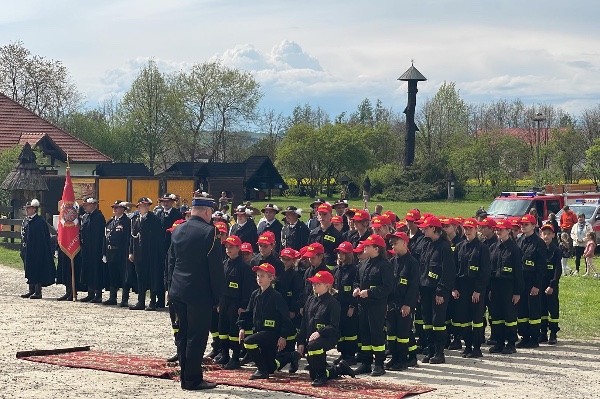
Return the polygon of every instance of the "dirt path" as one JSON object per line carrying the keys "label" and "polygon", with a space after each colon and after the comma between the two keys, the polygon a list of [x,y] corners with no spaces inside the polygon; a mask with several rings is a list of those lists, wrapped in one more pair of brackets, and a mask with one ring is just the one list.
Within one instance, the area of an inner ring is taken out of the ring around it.
{"label": "dirt path", "polygon": [[[187,397],[218,398],[304,398],[299,395],[263,392],[256,390],[221,386],[211,392],[181,392],[178,382],[81,369],[72,369],[18,360],[14,357],[17,351],[90,345],[99,350],[163,357],[174,355],[174,349],[168,313],[136,311],[87,303],[58,302],[54,299],[64,293],[63,286],[44,289],[44,300],[21,299],[18,295],[26,290],[22,271],[0,266],[0,320],[2,343],[0,350],[0,398],[71,398],[75,397],[98,398],[116,397],[121,398]],[[459,398],[594,398],[600,395],[600,345],[561,341],[556,347],[544,346],[537,350],[521,350],[513,356],[488,355],[479,360],[463,359],[454,351],[447,351],[447,363],[443,365],[423,365],[407,372],[389,372],[378,380],[409,384],[418,384],[434,387],[438,390],[421,396],[425,399],[454,397]]]}

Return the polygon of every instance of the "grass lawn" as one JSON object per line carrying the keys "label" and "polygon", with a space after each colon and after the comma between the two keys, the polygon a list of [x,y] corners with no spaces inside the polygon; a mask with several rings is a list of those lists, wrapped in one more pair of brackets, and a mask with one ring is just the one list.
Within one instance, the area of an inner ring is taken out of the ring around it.
{"label": "grass lawn", "polygon": [[[374,211],[375,205],[382,204],[384,211],[390,210],[403,218],[409,210],[417,208],[423,213],[431,213],[438,216],[453,216],[474,217],[475,213],[480,206],[488,207],[491,201],[469,201],[463,200],[450,202],[446,201],[428,202],[405,202],[383,201],[375,201],[373,200],[368,203],[370,213]],[[310,208],[310,203],[314,200],[309,197],[272,197],[271,202],[277,205],[281,210],[290,205],[303,209],[303,214],[302,221],[307,219]],[[350,207],[363,208],[363,202],[359,200],[352,200],[348,203]],[[261,201],[253,201],[253,206],[260,209],[268,202],[267,200]],[[338,197],[332,198],[323,198],[333,204]]]}
{"label": "grass lawn", "polygon": [[0,264],[11,267],[16,268],[23,269],[23,263],[21,259],[19,251],[13,250],[8,249],[0,245]]}

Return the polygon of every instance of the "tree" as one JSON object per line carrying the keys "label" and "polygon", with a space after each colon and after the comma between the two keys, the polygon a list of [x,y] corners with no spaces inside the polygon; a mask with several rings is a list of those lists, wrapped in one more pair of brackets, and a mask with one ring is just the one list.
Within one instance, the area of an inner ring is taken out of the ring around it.
{"label": "tree", "polygon": [[296,124],[288,130],[287,134],[280,144],[277,149],[277,165],[283,172],[287,176],[296,179],[299,185],[305,185],[310,196],[315,196],[321,183],[321,158],[319,155],[318,150],[321,144],[318,139],[315,129],[307,124]]}
{"label": "tree", "polygon": [[[19,156],[23,148],[20,146],[16,146],[0,151],[0,185],[5,180],[9,173],[14,170],[19,161]],[[5,190],[0,190],[0,204],[7,206],[10,205],[11,196],[12,192]]]}
{"label": "tree", "polygon": [[261,133],[262,133],[266,136],[257,143],[256,148],[260,148],[260,154],[253,154],[256,155],[262,155],[269,156],[274,162],[276,158],[276,149],[278,144],[283,138],[286,132],[286,119],[282,113],[277,113],[272,109],[268,110],[264,109],[259,119],[258,124]]}
{"label": "tree", "polygon": [[41,56],[31,54],[29,50],[24,47],[22,42],[13,42],[0,48],[0,91],[15,101],[38,115],[55,123],[59,123],[63,117],[80,108],[82,97],[71,80],[68,70],[60,61],[47,59]]}
{"label": "tree", "polygon": [[586,160],[584,156],[586,148],[586,143],[584,135],[572,127],[567,128],[557,129],[552,129],[550,140],[547,146],[545,146],[545,158],[549,160],[549,168],[544,168],[555,172],[557,179],[552,180],[562,180],[565,184],[573,183],[574,179],[574,171],[577,166],[583,169]]}
{"label": "tree", "polygon": [[600,181],[600,138],[594,140],[594,144],[587,149],[585,153],[586,157],[586,162],[585,169],[589,176],[597,186]]}

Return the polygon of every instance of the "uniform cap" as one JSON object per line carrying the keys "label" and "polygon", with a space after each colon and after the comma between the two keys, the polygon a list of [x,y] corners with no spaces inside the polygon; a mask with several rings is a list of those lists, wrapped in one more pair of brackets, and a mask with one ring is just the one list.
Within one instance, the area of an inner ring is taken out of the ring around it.
{"label": "uniform cap", "polygon": [[331,221],[333,224],[338,223],[343,223],[343,218],[340,216],[336,215],[332,217]]}
{"label": "uniform cap", "polygon": [[88,203],[89,204],[97,204],[98,202],[98,200],[92,197],[85,197],[83,201],[84,204]]}
{"label": "uniform cap", "polygon": [[408,244],[410,240],[407,234],[403,232],[398,231],[394,233],[386,235],[386,238],[389,239],[393,237],[400,238]]}
{"label": "uniform cap", "polygon": [[256,272],[259,271],[263,271],[271,274],[274,275],[276,274],[276,270],[275,270],[274,266],[268,263],[263,263],[258,266],[256,266],[252,267],[252,271]]}
{"label": "uniform cap", "polygon": [[315,200],[309,205],[312,207],[314,207],[318,205],[322,204],[326,202],[324,199],[320,198],[315,198]]}
{"label": "uniform cap", "polygon": [[228,228],[226,223],[224,222],[215,222],[214,225],[221,233],[226,233],[228,232]]}
{"label": "uniform cap", "polygon": [[213,219],[224,219],[224,215],[223,212],[219,211],[217,211],[213,213],[212,216]]}
{"label": "uniform cap", "polygon": [[354,249],[351,243],[347,241],[343,241],[345,242],[340,243],[336,249],[334,249],[335,252],[352,253]]}
{"label": "uniform cap", "polygon": [[542,226],[540,230],[544,230],[547,229],[553,232],[555,232],[554,227],[552,224],[548,223]]}
{"label": "uniform cap", "polygon": [[537,220],[535,216],[530,214],[525,214],[527,215],[523,215],[520,221],[521,224],[528,224],[526,223],[535,224],[533,225],[537,224]]}
{"label": "uniform cap", "polygon": [[520,218],[516,217],[512,218],[509,218],[509,220],[512,226],[520,228]]}
{"label": "uniform cap", "polygon": [[308,248],[308,246],[305,246],[301,248],[298,252],[299,256],[302,257],[303,257],[306,252]]}
{"label": "uniform cap", "polygon": [[404,221],[398,221],[395,225],[395,227],[397,230],[407,227],[407,223]]}
{"label": "uniform cap", "polygon": [[265,206],[261,211],[263,214],[265,211],[266,210],[274,210],[276,214],[279,213],[279,208],[274,204],[269,204],[271,203],[265,205]]}
{"label": "uniform cap", "polygon": [[307,278],[307,281],[309,281],[312,283],[320,283],[333,284],[334,282],[334,278],[332,274],[330,272],[326,271],[318,271],[313,277]]}
{"label": "uniform cap", "polygon": [[192,207],[195,206],[201,206],[214,208],[215,204],[215,203],[214,199],[210,197],[208,193],[204,192],[196,191],[192,200]]}
{"label": "uniform cap", "polygon": [[449,217],[439,217],[440,221],[442,224],[443,225],[451,225],[458,226],[459,224],[459,223],[455,218]]}
{"label": "uniform cap", "polygon": [[411,210],[407,212],[405,219],[408,221],[418,221],[421,217],[421,215],[419,211],[417,210]]}
{"label": "uniform cap", "polygon": [[361,210],[358,208],[347,208],[346,210],[345,208],[344,214],[348,216],[346,217],[353,218],[356,213]]}
{"label": "uniform cap", "polygon": [[463,227],[468,228],[476,228],[478,227],[478,223],[476,219],[474,218],[468,218],[463,221]]}
{"label": "uniform cap", "polygon": [[295,250],[292,248],[283,248],[280,253],[280,257],[287,257],[293,259],[295,259],[299,257],[299,253]]}
{"label": "uniform cap", "polygon": [[380,236],[376,234],[371,234],[364,242],[364,246],[372,245],[384,248],[386,247],[386,243],[384,239]]}
{"label": "uniform cap", "polygon": [[280,213],[285,214],[283,215],[290,213],[297,215],[299,218],[302,214],[302,209],[300,209],[294,206],[288,206],[285,210]]}
{"label": "uniform cap", "polygon": [[253,248],[251,243],[242,243],[240,247],[240,251],[242,252],[246,252],[253,253]]}
{"label": "uniform cap", "polygon": [[176,201],[178,197],[175,194],[171,193],[165,193],[162,198],[158,199],[161,201],[169,200]]}
{"label": "uniform cap", "polygon": [[241,240],[238,236],[232,235],[226,238],[228,239],[225,240],[225,244],[229,244],[235,246],[240,246],[242,245],[242,241]]}
{"label": "uniform cap", "polygon": [[326,202],[321,204],[320,204],[317,209],[317,212],[322,213],[331,213],[332,211],[332,205]]}
{"label": "uniform cap", "polygon": [[128,207],[128,203],[124,201],[118,200],[117,200],[110,206],[113,208],[121,207],[125,209]]}
{"label": "uniform cap", "polygon": [[495,224],[495,228],[498,229],[506,229],[510,230],[512,229],[512,225],[510,221],[505,219],[504,219],[497,221]]}
{"label": "uniform cap", "polygon": [[420,224],[419,228],[434,227],[441,228],[442,224],[438,218],[434,216],[429,216]]}
{"label": "uniform cap", "polygon": [[138,208],[140,204],[143,204],[152,205],[152,200],[147,197],[142,197],[138,199],[136,207],[137,206]]}
{"label": "uniform cap", "polygon": [[462,225],[465,219],[461,216],[456,216],[455,219],[458,223],[458,224]]}
{"label": "uniform cap", "polygon": [[345,207],[343,208],[348,208],[348,204],[347,200],[339,200],[335,202],[333,206],[334,208],[339,205],[343,205]]}
{"label": "uniform cap", "polygon": [[397,215],[394,213],[390,211],[385,211],[387,212],[383,212],[382,216],[387,216],[392,223],[395,223],[398,219]]}
{"label": "uniform cap", "polygon": [[32,199],[32,200],[27,202],[24,207],[25,208],[32,207],[36,207],[36,208],[40,206],[40,202],[36,199]]}
{"label": "uniform cap", "polygon": [[357,221],[368,221],[370,220],[370,216],[368,212],[363,210],[357,210],[352,218],[352,220]]}
{"label": "uniform cap", "polygon": [[497,222],[492,219],[492,218],[487,217],[485,218],[479,222],[478,223],[479,226],[486,226],[491,228],[495,228],[497,223]]}
{"label": "uniform cap", "polygon": [[307,247],[306,252],[301,256],[305,258],[310,258],[315,256],[319,254],[324,254],[324,248],[322,244],[316,242],[311,244]]}
{"label": "uniform cap", "polygon": [[364,241],[360,241],[356,248],[355,248],[353,252],[356,253],[360,253],[364,252],[364,245],[365,247]]}
{"label": "uniform cap", "polygon": [[395,256],[396,254],[394,250],[392,249],[388,250],[387,251],[388,255],[391,256]]}
{"label": "uniform cap", "polygon": [[383,215],[379,216],[375,216],[371,221],[371,227],[376,228],[383,227],[381,226],[390,225],[390,227],[392,223],[391,221],[387,215]]}
{"label": "uniform cap", "polygon": [[274,236],[273,236],[270,234],[261,234],[258,239],[257,245],[258,244],[272,245],[275,243]]}

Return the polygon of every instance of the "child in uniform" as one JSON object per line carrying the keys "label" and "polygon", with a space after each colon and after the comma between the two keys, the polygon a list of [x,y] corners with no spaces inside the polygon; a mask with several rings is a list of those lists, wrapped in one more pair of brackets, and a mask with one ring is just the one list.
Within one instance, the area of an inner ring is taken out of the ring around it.
{"label": "child in uniform", "polygon": [[340,335],[339,327],[340,313],[341,308],[339,303],[331,294],[334,277],[327,271],[319,271],[307,281],[312,284],[315,295],[310,296],[305,305],[305,311],[298,338],[298,350],[301,354],[306,352],[313,386],[317,387],[326,385],[328,380],[343,375],[349,375],[354,377],[354,372],[343,359],[334,367],[328,366],[326,358],[326,352],[335,347]]}
{"label": "child in uniform", "polygon": [[[272,288],[276,272],[274,267],[268,263],[262,263],[261,265],[255,266],[251,269],[256,273],[256,277],[259,288],[252,293],[246,310],[241,313],[238,320],[239,331],[239,341],[244,342],[244,346],[258,369],[248,379],[267,379],[277,369],[276,354],[286,346],[286,337],[295,334],[295,329],[291,321],[286,303],[281,294]],[[246,337],[245,331],[253,330],[253,334]]]}
{"label": "child in uniform", "polygon": [[344,241],[335,250],[338,255],[338,265],[335,270],[334,279],[334,288],[337,292],[334,297],[339,301],[341,306],[340,325],[341,336],[337,345],[337,349],[341,355],[334,363],[344,360],[350,365],[355,365],[356,361],[355,356],[358,350],[358,322],[357,301],[352,294],[354,281],[358,270],[354,262],[354,249],[349,241]]}
{"label": "child in uniform", "polygon": [[[541,227],[541,236],[546,245],[546,268],[544,276],[542,280],[541,294],[541,333],[537,342],[541,343],[556,344],[557,340],[559,313],[559,302],[558,291],[559,280],[562,273],[561,262],[562,255],[560,250],[555,246],[554,241],[555,236],[554,231],[554,227],[550,222]],[[550,331],[550,339],[548,339],[548,328]]]}

